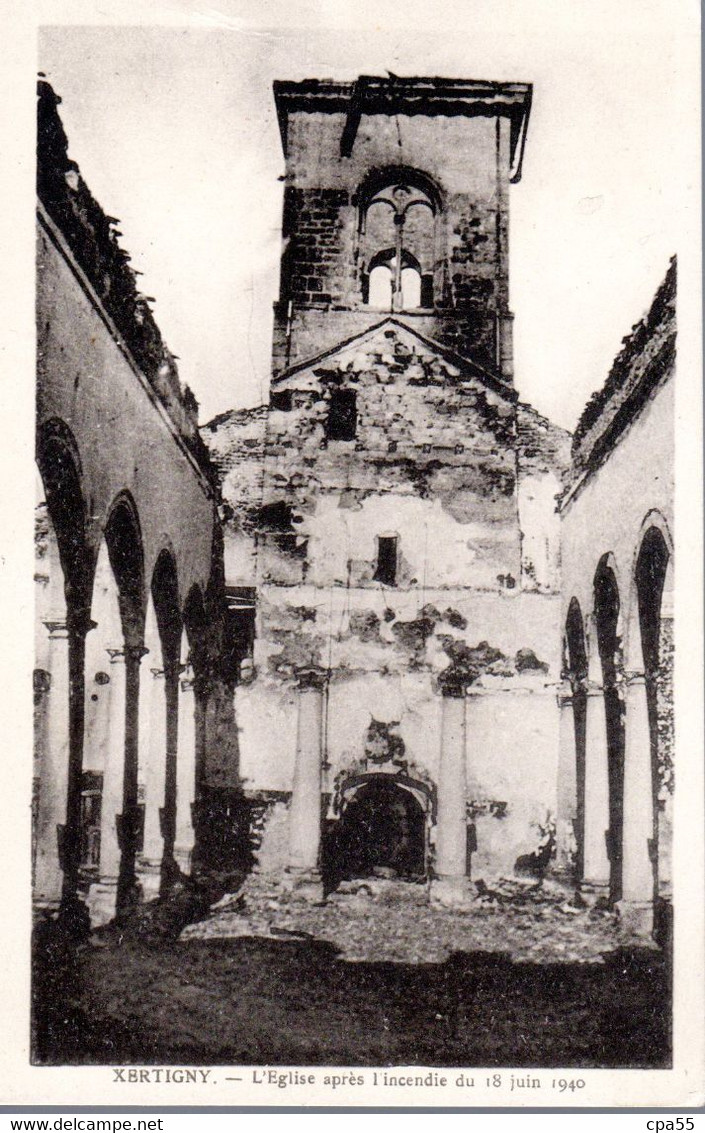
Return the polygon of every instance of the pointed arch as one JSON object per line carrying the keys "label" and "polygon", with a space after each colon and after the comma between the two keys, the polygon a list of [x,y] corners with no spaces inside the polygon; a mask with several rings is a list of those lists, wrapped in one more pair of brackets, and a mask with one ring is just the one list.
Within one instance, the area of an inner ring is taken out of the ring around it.
{"label": "pointed arch", "polygon": [[69,427],[60,418],[50,418],[39,427],[36,440],[36,457],[50,521],[56,536],[56,545],[63,578],[67,636],[66,679],[68,703],[67,717],[60,725],[66,730],[63,736],[56,735],[56,742],[63,745],[66,762],[65,808],[61,801],[65,819],[56,825],[56,833],[61,835],[60,867],[63,873],[61,901],[65,908],[75,905],[79,874],[81,818],[81,786],[84,734],[85,636],[90,626],[90,600],[92,580],[92,565],[87,545],[87,512],[85,503],[81,462],[78,447]]}
{"label": "pointed arch", "polygon": [[357,255],[360,263],[362,303],[373,308],[401,311],[433,307],[435,285],[440,286],[440,278],[434,280],[438,261],[439,220],[442,212],[442,194],[433,179],[421,171],[404,165],[392,165],[370,171],[353,198],[358,206]]}
{"label": "pointed arch", "polygon": [[644,775],[650,775],[652,806],[652,859],[655,897],[670,895],[671,865],[673,768],[673,647],[672,624],[673,546],[668,525],[660,513],[651,510],[642,523],[634,558],[632,631],[638,639],[638,651],[630,640],[630,657],[643,671],[645,679],[649,750],[643,754]]}
{"label": "pointed arch", "polygon": [[584,872],[586,769],[587,682],[588,665],[584,621],[578,598],[572,597],[568,607],[564,634],[565,664],[571,687],[575,753],[575,812],[574,829],[576,852],[575,866],[577,877],[582,879]]}
{"label": "pointed arch", "polygon": [[194,665],[194,669],[198,669],[204,660],[204,653],[206,642],[206,634],[207,622],[204,599],[201,588],[198,584],[194,584],[189,591],[183,610],[183,625]]}
{"label": "pointed arch", "polygon": [[61,419],[53,418],[42,424],[37,435],[36,458],[44,490],[47,507],[56,536],[65,585],[69,617],[85,618],[90,605],[91,567],[87,547],[87,516],[82,484],[82,468],[77,444],[69,427]]}
{"label": "pointed arch", "polygon": [[178,662],[182,625],[179,597],[179,589],[177,568],[173,551],[166,547],[160,551],[153,569],[150,588],[150,593],[155,612],[164,666]]}
{"label": "pointed arch", "polygon": [[593,580],[594,614],[597,648],[600,661],[606,722],[609,799],[608,855],[610,862],[610,898],[614,903],[621,899],[624,813],[624,765],[625,743],[623,702],[620,697],[619,683],[622,675],[622,605],[614,555],[610,553],[601,557]]}
{"label": "pointed arch", "polygon": [[571,677],[582,681],[587,675],[588,670],[585,631],[582,612],[578,599],[574,597],[570,600],[566,617],[565,634],[565,661]]}
{"label": "pointed arch", "polygon": [[128,645],[139,645],[142,641],[146,608],[145,597],[143,544],[137,507],[130,493],[123,490],[114,500],[109,510],[104,530],[104,535],[111,566],[118,586],[121,616],[125,640]]}

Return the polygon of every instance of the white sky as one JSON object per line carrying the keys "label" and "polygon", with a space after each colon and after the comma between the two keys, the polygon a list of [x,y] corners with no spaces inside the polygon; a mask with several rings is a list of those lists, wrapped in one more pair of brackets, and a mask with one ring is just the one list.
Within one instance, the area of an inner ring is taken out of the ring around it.
{"label": "white sky", "polygon": [[[216,13],[197,3],[189,7],[189,27],[52,26],[40,31],[39,64],[63,100],[60,108],[73,157],[104,211],[121,219],[122,244],[143,274],[142,291],[156,297],[155,316],[186,380],[201,403],[201,418],[267,399],[272,305],[277,295],[283,161],[271,90],[272,80],[326,77],[349,80],[364,72],[533,82],[534,95],[522,181],[511,188],[511,299],[515,317],[515,372],[520,395],[558,423],[571,428],[589,394],[603,383],[622,338],[646,310],[676,248],[679,219],[676,50],[672,2],[663,0],[527,3],[511,0],[420,7],[388,0],[359,28],[365,3],[348,5],[345,27],[324,2],[292,9],[274,5],[273,30],[266,30],[273,4],[261,4],[261,26],[253,25],[255,7],[224,2]],[[420,30],[402,32],[404,13],[426,12],[410,22]]]}

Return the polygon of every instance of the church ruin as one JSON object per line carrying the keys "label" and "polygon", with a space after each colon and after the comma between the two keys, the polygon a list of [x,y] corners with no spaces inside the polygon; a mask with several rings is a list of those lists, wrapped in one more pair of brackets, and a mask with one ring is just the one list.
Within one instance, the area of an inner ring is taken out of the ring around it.
{"label": "church ruin", "polygon": [[554,839],[559,724],[560,634],[559,529],[556,502],[569,461],[569,436],[520,400],[514,384],[508,268],[509,186],[519,181],[531,101],[531,86],[451,80],[362,78],[354,83],[276,83],[275,98],[286,163],[280,295],[276,304],[269,408],[222,415],[202,432],[224,480],[226,584],[235,616],[251,625],[235,696],[243,786],[265,808],[258,865],[299,887],[333,888],[340,879],[363,875],[428,881],[435,900],[464,901],[470,878],[510,874],[521,861],[541,870]]}
{"label": "church ruin", "polygon": [[311,81],[274,84],[285,162],[280,291],[275,307],[271,386],[267,405],[224,413],[198,431],[194,396],[184,387],[118,242],[117,222],[101,212],[69,156],[52,89],[40,83],[38,298],[38,428],[35,899],[45,909],[85,902],[94,926],[148,897],[166,894],[174,880],[252,853],[256,868],[299,896],[317,899],[356,880],[423,886],[434,903],[465,907],[478,881],[549,872],[619,910],[628,932],[651,933],[656,909],[670,900],[670,825],[672,782],[673,379],[675,371],[675,263],[644,320],[633,329],[604,387],[586,407],[573,438],[520,400],[514,372],[509,294],[509,200],[521,174],[532,96],[530,84],[361,76],[356,82]]}

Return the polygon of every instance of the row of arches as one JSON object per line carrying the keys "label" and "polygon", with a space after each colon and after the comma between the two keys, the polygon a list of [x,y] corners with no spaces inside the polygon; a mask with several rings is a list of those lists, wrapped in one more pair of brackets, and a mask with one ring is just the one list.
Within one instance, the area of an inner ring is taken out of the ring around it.
{"label": "row of arches", "polygon": [[650,512],[644,520],[634,553],[630,578],[622,581],[613,555],[605,552],[599,560],[592,581],[592,609],[584,611],[575,595],[568,604],[564,637],[564,672],[570,683],[570,695],[565,702],[572,710],[572,744],[574,753],[576,870],[584,889],[604,896],[638,927],[650,927],[654,903],[669,890],[670,765],[672,745],[672,593],[673,547],[667,524],[659,512]]}
{"label": "row of arches", "polygon": [[127,490],[117,494],[98,532],[89,519],[80,460],[69,431],[55,423],[42,431],[38,447],[36,559],[37,563],[37,670],[35,674],[35,798],[34,889],[40,905],[73,907],[81,891],[95,924],[104,922],[142,896],[152,896],[192,867],[195,842],[194,806],[204,774],[206,701],[208,696],[213,596],[195,584],[182,599],[174,551],[166,539],[147,578],[140,520],[134,500]]}

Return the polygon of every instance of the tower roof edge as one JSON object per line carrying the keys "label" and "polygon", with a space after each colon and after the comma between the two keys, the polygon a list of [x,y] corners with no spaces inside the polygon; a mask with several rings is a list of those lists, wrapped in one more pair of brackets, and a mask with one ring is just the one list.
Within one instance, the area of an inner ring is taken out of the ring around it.
{"label": "tower roof edge", "polygon": [[442,116],[504,116],[511,120],[511,181],[518,181],[521,174],[521,164],[532,97],[532,84],[524,82],[506,82],[436,77],[398,77],[390,74],[385,77],[362,75],[353,81],[335,81],[331,79],[309,79],[298,81],[274,81],[273,88],[284,154],[287,155],[288,115],[293,112],[341,113],[348,116],[340,148],[344,155],[351,150],[360,117],[364,114],[396,114]]}

